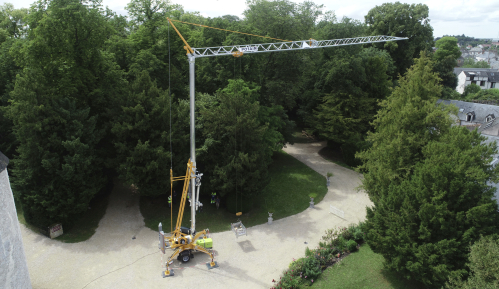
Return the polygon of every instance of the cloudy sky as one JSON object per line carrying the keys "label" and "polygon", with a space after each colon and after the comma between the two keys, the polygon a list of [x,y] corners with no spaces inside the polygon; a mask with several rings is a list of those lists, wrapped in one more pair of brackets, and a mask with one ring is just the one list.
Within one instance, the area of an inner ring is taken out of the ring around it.
{"label": "cloudy sky", "polygon": [[[459,35],[463,34],[479,38],[499,38],[499,0],[450,0],[412,1],[405,1],[401,0],[400,2],[407,3],[424,3],[429,7],[430,13],[430,23],[434,29],[434,36],[453,35]],[[207,17],[215,17],[229,14],[236,15],[241,17],[243,12],[246,8],[245,0],[196,0],[184,1],[172,0],[173,3],[178,3],[182,5],[186,11],[196,11]],[[388,1],[374,0],[340,1],[326,0],[313,0],[313,2],[324,5],[326,10],[334,10],[338,20],[345,16],[363,21],[365,16],[370,9]],[[108,7],[120,14],[126,14],[125,6],[130,0],[103,0],[103,5]],[[0,0],[2,4],[6,2],[14,3],[15,8],[25,7],[29,7],[33,0]],[[294,2],[303,2],[300,0],[290,0]]]}

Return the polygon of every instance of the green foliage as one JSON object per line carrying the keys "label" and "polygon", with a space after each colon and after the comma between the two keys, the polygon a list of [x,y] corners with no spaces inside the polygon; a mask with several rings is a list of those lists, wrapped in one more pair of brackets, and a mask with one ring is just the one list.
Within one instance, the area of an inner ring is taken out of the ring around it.
{"label": "green foliage", "polygon": [[14,123],[13,131],[19,143],[17,151],[19,155],[14,161],[12,180],[14,191],[23,206],[26,221],[41,228],[57,221],[69,226],[82,212],[88,209],[88,204],[95,194],[103,188],[106,182],[105,166],[111,163],[107,161],[112,158],[110,131],[110,120],[116,110],[114,104],[122,91],[123,84],[121,74],[110,60],[109,56],[100,50],[112,29],[108,24],[98,2],[83,2],[71,0],[47,2],[41,1],[32,6],[28,19],[29,32],[26,41],[19,42],[15,49],[10,49],[18,65],[23,68],[16,78],[15,89],[10,93],[11,103],[6,114]]}
{"label": "green foliage", "polygon": [[311,256],[306,258],[303,267],[303,277],[307,280],[315,280],[322,273],[320,265],[320,262],[313,256]]}
{"label": "green foliage", "polygon": [[477,85],[472,83],[466,86],[462,95],[463,98],[468,98],[468,97],[477,93],[481,91],[482,89]]}
{"label": "green foliage", "polygon": [[418,57],[421,51],[431,51],[433,44],[433,29],[430,24],[428,5],[422,4],[408,4],[396,2],[394,3],[386,3],[371,9],[365,17],[365,22],[368,26],[367,30],[369,35],[385,35],[401,37],[408,37],[408,40],[394,41],[376,44],[374,46],[388,51],[397,66],[397,74],[404,74],[407,69],[412,65],[413,59]]}
{"label": "green foliage", "polygon": [[[170,182],[169,175],[171,153],[166,145],[170,143],[169,113],[170,107],[168,94],[156,86],[156,82],[152,82],[147,71],[143,71],[140,75],[129,87],[129,94],[121,105],[122,112],[116,116],[112,131],[115,137],[114,145],[117,152],[117,162],[116,169],[120,176],[127,184],[136,186],[141,195],[157,195],[169,193]],[[176,137],[172,142],[176,148],[181,147],[187,139],[188,125],[187,121],[188,109],[186,104],[174,103],[172,109],[172,128],[175,130],[170,133]],[[176,175],[182,174],[185,170],[187,149],[177,149],[174,162],[175,166],[174,170]]]}
{"label": "green foliage", "polygon": [[440,39],[436,41],[435,46],[437,50],[434,55],[434,56],[437,61],[441,61],[442,60],[449,56],[456,60],[461,56],[461,53],[458,46],[457,45],[457,40],[456,38],[447,36]]}
{"label": "green foliage", "polygon": [[206,165],[205,170],[208,174],[208,178],[212,187],[217,188],[217,192],[223,197],[233,194],[238,194],[238,198],[249,199],[257,195],[268,183],[268,165],[270,164],[273,147],[269,147],[264,138],[269,128],[268,124],[262,124],[258,121],[259,103],[251,101],[250,95],[240,94],[230,94],[221,92],[217,94],[212,105],[200,109],[203,120],[203,136],[205,140],[204,145],[201,149],[203,153],[202,157]]}
{"label": "green foliage", "polygon": [[441,287],[449,276],[465,273],[466,248],[470,242],[477,240],[480,234],[488,235],[497,232],[497,203],[491,199],[495,189],[489,187],[486,182],[496,180],[499,168],[493,168],[489,165],[492,155],[496,153],[495,145],[481,145],[484,138],[476,131],[471,132],[463,127],[451,127],[450,108],[434,105],[440,94],[439,79],[432,70],[431,61],[424,54],[416,60],[414,65],[400,81],[400,85],[383,104],[375,123],[376,131],[367,137],[373,142],[372,148],[358,155],[365,160],[361,170],[365,172],[363,186],[375,206],[367,209],[367,219],[364,227],[367,231],[367,241],[374,251],[385,256],[386,268],[398,271],[408,278],[414,278],[431,287]]}
{"label": "green foliage", "polygon": [[313,252],[314,251],[310,250],[307,246],[305,250],[305,256],[307,257],[309,257],[313,256]]}
{"label": "green foliage", "polygon": [[490,66],[486,61],[480,60],[482,61],[477,61],[473,58],[466,58],[463,63],[463,68],[490,68]]}
{"label": "green foliage", "polygon": [[471,251],[469,257],[469,263],[467,264],[471,271],[467,280],[463,280],[462,276],[450,278],[449,282],[446,284],[445,288],[461,288],[466,289],[477,288],[487,288],[485,289],[499,288],[499,262],[497,257],[499,253],[499,243],[496,237],[488,236],[486,237],[482,237],[471,246]]}
{"label": "green foliage", "polygon": [[378,55],[371,57],[366,53],[365,58],[357,57],[336,57],[329,62],[329,72],[326,77],[325,86],[332,91],[327,93],[315,112],[315,119],[310,123],[321,136],[325,138],[342,144],[347,143],[352,144],[360,141],[361,137],[359,136],[367,132],[370,128],[369,124],[372,120],[376,111],[377,105],[377,101],[385,98],[388,94],[391,83],[387,74],[387,66],[383,58]]}
{"label": "green foliage", "polygon": [[357,250],[357,244],[355,240],[349,240],[347,243],[347,247],[348,251],[353,252]]}
{"label": "green foliage", "polygon": [[[468,93],[466,97],[466,100],[499,100],[499,89],[495,88],[487,89],[480,89],[478,86],[479,90],[476,92],[468,91]],[[466,88],[467,88],[472,85],[470,85],[465,88],[465,94],[466,92]],[[476,88],[471,88],[476,90]]]}
{"label": "green foliage", "polygon": [[449,55],[442,58],[433,57],[437,60],[434,65],[434,71],[438,73],[438,74],[441,79],[441,84],[444,86],[443,89],[448,88],[455,90],[458,82],[457,77],[458,76],[454,73],[454,69],[457,65],[457,61],[453,55]]}
{"label": "green foliage", "polygon": [[460,100],[462,97],[462,95],[454,89],[447,87],[443,87],[442,90],[442,94],[440,98],[442,99],[449,100]]}
{"label": "green foliage", "polygon": [[299,284],[301,283],[301,279],[299,276],[292,274],[291,270],[284,270],[283,273],[278,282],[273,282],[275,283],[275,287],[270,288],[277,288],[281,289],[282,288],[287,289],[298,288]]}
{"label": "green foliage", "polygon": [[306,258],[300,258],[298,259],[293,261],[289,266],[288,272],[290,271],[293,276],[298,276],[302,273],[304,264]]}

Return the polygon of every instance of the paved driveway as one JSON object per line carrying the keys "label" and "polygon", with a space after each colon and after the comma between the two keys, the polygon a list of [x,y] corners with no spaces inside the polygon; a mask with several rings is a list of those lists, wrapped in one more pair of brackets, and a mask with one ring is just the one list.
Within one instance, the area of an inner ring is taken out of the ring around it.
{"label": "paved driveway", "polygon": [[[221,267],[209,271],[204,264],[210,260],[207,255],[200,253],[186,266],[174,260],[175,276],[163,279],[161,275],[161,255],[157,249],[158,233],[146,228],[139,210],[138,197],[133,195],[111,195],[108,209],[95,234],[88,241],[74,244],[67,244],[52,240],[31,231],[21,225],[22,234],[33,289],[134,288],[271,288],[273,278],[277,278],[293,259],[303,257],[306,246],[316,247],[325,229],[351,224],[365,219],[365,207],[372,204],[366,194],[355,190],[359,184],[361,176],[357,173],[327,161],[320,157],[317,152],[324,146],[325,142],[289,145],[284,150],[288,153],[323,175],[330,171],[334,174],[327,194],[322,202],[316,205],[316,209],[308,209],[301,213],[276,221],[271,225],[263,224],[248,228],[248,235],[237,239],[231,231],[212,234],[217,261]],[[345,220],[329,213],[330,204],[345,211]]]}

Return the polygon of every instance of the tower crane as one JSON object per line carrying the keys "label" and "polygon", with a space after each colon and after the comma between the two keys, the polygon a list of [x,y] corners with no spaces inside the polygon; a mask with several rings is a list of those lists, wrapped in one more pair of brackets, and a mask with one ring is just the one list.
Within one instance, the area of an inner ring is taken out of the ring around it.
{"label": "tower crane", "polygon": [[[213,254],[202,246],[198,239],[203,235],[203,240],[207,240],[206,236],[207,230],[197,233],[195,230],[196,220],[195,216],[199,203],[199,190],[201,174],[197,174],[196,166],[195,145],[195,62],[196,58],[223,56],[231,56],[238,57],[248,54],[302,50],[365,44],[393,41],[407,40],[407,37],[385,36],[371,36],[326,40],[317,40],[311,39],[307,40],[291,41],[256,35],[218,28],[166,18],[177,33],[185,45],[183,48],[187,51],[187,56],[189,64],[190,118],[190,157],[187,167],[187,172],[185,178],[180,178],[184,180],[184,185],[179,213],[176,226],[170,237],[166,237],[162,231],[161,222],[159,227],[160,235],[160,246],[163,252],[166,247],[170,247],[175,250],[171,257],[166,261],[166,271],[162,272],[164,277],[173,276],[173,270],[169,270],[169,264],[174,257],[179,256],[185,262],[190,260],[191,252],[196,251],[200,251],[210,255],[212,261],[206,264],[209,269],[216,267],[218,265],[213,260]],[[266,38],[283,41],[283,42],[255,44],[220,46],[216,47],[194,48],[190,46],[172,22],[178,22],[208,28]],[[180,227],[184,209],[185,201],[188,191],[192,192],[191,211],[191,228],[186,228]],[[176,179],[171,175],[172,182]],[[196,186],[198,187],[197,193]]]}

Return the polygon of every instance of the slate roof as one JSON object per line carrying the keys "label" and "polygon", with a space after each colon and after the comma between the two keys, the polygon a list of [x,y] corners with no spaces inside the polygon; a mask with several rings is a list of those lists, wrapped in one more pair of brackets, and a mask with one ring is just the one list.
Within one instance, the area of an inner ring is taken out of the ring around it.
{"label": "slate roof", "polygon": [[458,75],[463,71],[464,71],[471,72],[469,71],[475,72],[479,72],[483,71],[488,72],[499,72],[499,70],[498,69],[490,68],[468,68],[456,67],[455,69],[454,67],[454,72],[457,76]]}
{"label": "slate roof", "polygon": [[0,152],[0,173],[4,171],[7,166],[9,162],[9,160],[4,154]]}
{"label": "slate roof", "polygon": [[447,105],[452,104],[456,105],[459,110],[457,115],[460,120],[466,121],[466,117],[467,113],[474,113],[475,118],[472,122],[480,123],[485,123],[485,118],[491,114],[495,116],[496,120],[493,122],[499,121],[499,106],[484,104],[475,103],[455,100],[443,100],[439,99],[436,103],[442,103]]}

